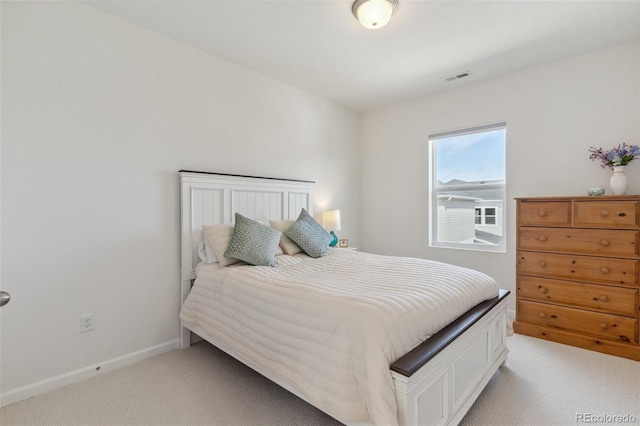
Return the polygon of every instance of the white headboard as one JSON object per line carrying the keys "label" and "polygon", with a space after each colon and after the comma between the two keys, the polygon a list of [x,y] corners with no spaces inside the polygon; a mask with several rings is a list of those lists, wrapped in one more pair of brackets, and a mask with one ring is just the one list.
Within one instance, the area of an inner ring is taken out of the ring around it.
{"label": "white headboard", "polygon": [[190,290],[191,280],[195,278],[195,267],[199,261],[197,250],[203,225],[233,223],[236,212],[253,219],[267,223],[271,220],[296,219],[303,207],[312,215],[312,189],[314,182],[306,181],[198,172],[181,170],[179,173],[181,185],[181,270],[182,301]]}

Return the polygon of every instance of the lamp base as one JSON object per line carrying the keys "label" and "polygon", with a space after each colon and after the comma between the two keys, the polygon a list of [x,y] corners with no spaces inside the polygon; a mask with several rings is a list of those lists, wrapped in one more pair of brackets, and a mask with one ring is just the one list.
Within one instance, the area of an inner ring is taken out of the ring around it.
{"label": "lamp base", "polygon": [[338,238],[336,234],[332,231],[330,231],[330,234],[333,238],[329,245],[330,247],[334,247],[336,246],[338,242]]}

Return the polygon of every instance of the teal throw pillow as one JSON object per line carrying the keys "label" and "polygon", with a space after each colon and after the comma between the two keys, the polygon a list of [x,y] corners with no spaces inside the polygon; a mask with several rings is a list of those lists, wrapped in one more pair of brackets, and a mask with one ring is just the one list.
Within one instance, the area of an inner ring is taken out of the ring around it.
{"label": "teal throw pillow", "polygon": [[329,244],[334,238],[319,224],[315,220],[304,208],[297,219],[283,234],[293,241],[308,255],[315,258],[321,257],[325,255],[328,249]]}
{"label": "teal throw pillow", "polygon": [[281,232],[251,219],[245,217],[239,213],[235,213],[235,225],[232,237],[224,256],[241,260],[252,265],[261,266],[274,266],[275,262],[275,254],[279,244]]}

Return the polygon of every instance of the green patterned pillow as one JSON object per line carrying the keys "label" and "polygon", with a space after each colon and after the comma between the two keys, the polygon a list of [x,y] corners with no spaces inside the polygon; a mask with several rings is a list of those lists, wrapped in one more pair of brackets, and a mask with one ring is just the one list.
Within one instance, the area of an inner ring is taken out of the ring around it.
{"label": "green patterned pillow", "polygon": [[297,219],[284,233],[284,234],[298,245],[308,255],[315,258],[321,257],[325,255],[328,249],[329,244],[334,238],[319,224],[315,220],[304,208]]}
{"label": "green patterned pillow", "polygon": [[275,254],[279,244],[281,233],[270,227],[245,217],[238,213],[235,213],[235,225],[232,237],[228,247],[224,254],[225,257],[235,258],[256,266],[274,266],[275,262]]}

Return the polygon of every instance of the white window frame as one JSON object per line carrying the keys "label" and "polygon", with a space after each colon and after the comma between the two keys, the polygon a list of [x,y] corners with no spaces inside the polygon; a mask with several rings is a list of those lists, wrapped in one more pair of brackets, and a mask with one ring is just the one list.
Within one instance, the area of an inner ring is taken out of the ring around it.
{"label": "white window frame", "polygon": [[[486,210],[491,209],[495,210],[497,208],[493,207],[488,207],[480,206],[482,207],[477,207],[474,209],[479,210],[480,210],[480,216],[476,215],[475,217],[479,217],[480,219],[480,223],[475,222],[477,225],[490,226],[497,226],[498,213],[494,211],[494,214],[488,216]],[[486,222],[486,217],[492,217],[496,219],[496,222],[492,224]]]}
{"label": "white window frame", "polygon": [[[489,244],[443,241],[438,241],[438,197],[445,193],[451,193],[454,187],[437,186],[437,140],[449,137],[485,132],[502,129],[506,129],[506,121],[492,123],[455,130],[440,132],[429,135],[428,146],[430,171],[429,176],[429,195],[430,205],[428,209],[429,213],[429,247],[460,249],[506,253],[507,247],[507,230],[506,177],[503,183],[473,184],[462,186],[455,186],[455,189],[473,190],[478,189],[497,189],[501,190],[500,209],[496,214],[496,222],[500,223],[502,228],[501,232],[502,240],[500,244],[493,245]],[[485,226],[485,206],[475,206],[481,208],[481,225]],[[474,208],[474,223],[477,216]],[[498,224],[492,225],[487,226],[499,226]]]}

